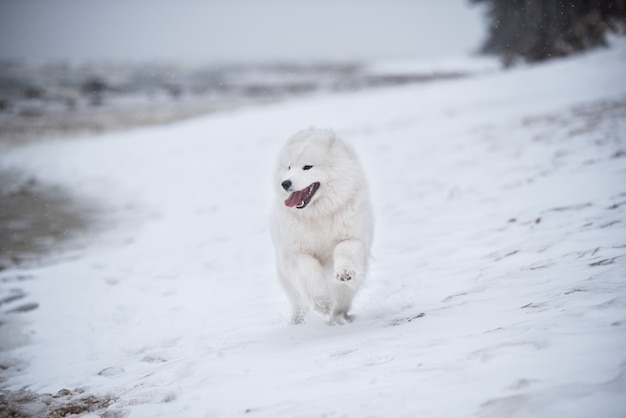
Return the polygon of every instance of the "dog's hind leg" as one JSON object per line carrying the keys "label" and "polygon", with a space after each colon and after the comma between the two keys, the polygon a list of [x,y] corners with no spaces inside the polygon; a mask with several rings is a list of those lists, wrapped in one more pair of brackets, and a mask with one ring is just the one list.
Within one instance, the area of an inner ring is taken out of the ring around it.
{"label": "dog's hind leg", "polygon": [[342,324],[353,321],[354,317],[348,313],[350,312],[352,301],[355,295],[355,290],[344,283],[338,282],[331,284],[332,301],[333,305],[329,317],[329,324],[333,325],[338,324]]}

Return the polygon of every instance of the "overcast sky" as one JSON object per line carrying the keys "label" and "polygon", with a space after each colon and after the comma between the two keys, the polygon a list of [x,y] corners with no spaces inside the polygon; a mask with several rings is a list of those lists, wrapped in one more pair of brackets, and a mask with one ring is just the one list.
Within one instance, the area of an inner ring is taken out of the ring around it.
{"label": "overcast sky", "polygon": [[480,8],[470,6],[468,0],[177,0],[0,0],[0,58],[99,60],[159,60],[200,62],[296,60],[350,60],[405,59],[466,54],[477,49],[485,31]]}

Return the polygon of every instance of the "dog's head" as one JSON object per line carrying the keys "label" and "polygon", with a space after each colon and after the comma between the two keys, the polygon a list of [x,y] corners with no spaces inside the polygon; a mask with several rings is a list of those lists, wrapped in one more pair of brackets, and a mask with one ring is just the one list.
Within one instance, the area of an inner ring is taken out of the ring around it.
{"label": "dog's head", "polygon": [[350,147],[340,140],[336,138],[335,133],[329,130],[310,129],[299,132],[290,139],[281,153],[275,181],[278,188],[280,198],[284,200],[284,206],[308,213],[328,213],[336,210],[352,197],[362,178],[356,157]]}

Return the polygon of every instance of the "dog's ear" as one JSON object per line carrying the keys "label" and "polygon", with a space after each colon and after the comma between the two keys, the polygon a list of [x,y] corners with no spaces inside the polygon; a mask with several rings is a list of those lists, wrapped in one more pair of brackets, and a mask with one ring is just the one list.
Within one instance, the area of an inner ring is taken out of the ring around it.
{"label": "dog's ear", "polygon": [[327,142],[327,146],[330,147],[335,143],[336,139],[336,135],[334,131],[330,131],[329,134],[329,136]]}

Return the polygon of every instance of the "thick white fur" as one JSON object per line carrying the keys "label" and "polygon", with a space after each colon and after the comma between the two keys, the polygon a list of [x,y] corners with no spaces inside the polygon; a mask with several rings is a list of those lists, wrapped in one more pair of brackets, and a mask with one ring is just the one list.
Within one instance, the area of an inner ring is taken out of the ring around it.
{"label": "thick white fur", "polygon": [[[309,308],[327,316],[330,324],[340,324],[353,319],[349,312],[354,297],[367,274],[373,231],[373,219],[365,178],[355,152],[331,130],[309,129],[296,134],[285,145],[280,155],[274,178],[277,194],[271,222],[272,237],[276,251],[278,277],[293,307],[292,323],[302,323]],[[321,184],[306,208],[287,207],[284,202],[290,194],[281,187],[281,183],[286,180],[292,181],[292,190],[302,190],[317,181]],[[314,166],[308,170],[302,170],[305,165]]]}

